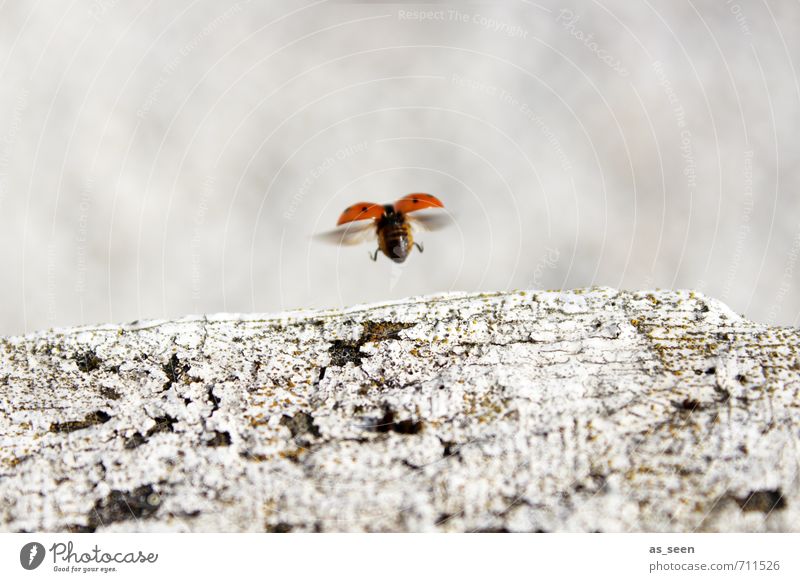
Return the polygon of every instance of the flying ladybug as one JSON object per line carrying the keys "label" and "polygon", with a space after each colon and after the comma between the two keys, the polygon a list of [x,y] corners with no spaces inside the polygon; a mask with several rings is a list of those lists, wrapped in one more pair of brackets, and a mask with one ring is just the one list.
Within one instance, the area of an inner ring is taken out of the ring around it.
{"label": "flying ladybug", "polygon": [[[408,216],[410,213],[425,209],[444,208],[443,204],[438,198],[426,193],[412,193],[401,198],[392,204],[378,204],[370,202],[358,202],[345,209],[337,221],[337,227],[347,225],[344,229],[340,228],[321,235],[324,239],[343,245],[355,244],[364,241],[364,235],[374,234],[377,238],[378,247],[369,257],[375,262],[379,251],[396,263],[403,263],[415,246],[419,252],[423,252],[423,246],[414,240],[412,230],[418,227],[424,230],[435,230],[445,225],[445,217],[434,215]],[[372,221],[367,224],[353,226],[349,223],[368,220]]]}

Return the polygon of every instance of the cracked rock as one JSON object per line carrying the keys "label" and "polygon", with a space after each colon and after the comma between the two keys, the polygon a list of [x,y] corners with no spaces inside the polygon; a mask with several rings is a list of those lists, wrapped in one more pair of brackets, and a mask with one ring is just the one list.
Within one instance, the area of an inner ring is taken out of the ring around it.
{"label": "cracked rock", "polygon": [[797,329],[770,327],[745,320],[717,301],[689,291],[622,292],[604,287],[561,292],[455,293],[338,310],[293,312],[274,315],[224,315],[50,331],[0,340],[0,530],[11,531],[800,531],[800,334]]}

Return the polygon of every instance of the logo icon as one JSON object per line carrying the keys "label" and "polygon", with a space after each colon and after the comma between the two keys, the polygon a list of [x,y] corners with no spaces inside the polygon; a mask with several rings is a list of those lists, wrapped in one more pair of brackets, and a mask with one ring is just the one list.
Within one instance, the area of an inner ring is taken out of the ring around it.
{"label": "logo icon", "polygon": [[20,562],[23,568],[27,570],[33,570],[40,566],[45,557],[45,549],[43,545],[37,542],[30,542],[23,546],[20,552]]}

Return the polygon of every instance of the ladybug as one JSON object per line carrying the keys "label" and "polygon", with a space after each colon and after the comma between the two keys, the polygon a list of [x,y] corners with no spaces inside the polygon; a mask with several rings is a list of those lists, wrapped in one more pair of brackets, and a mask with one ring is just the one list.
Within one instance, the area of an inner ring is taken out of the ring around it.
{"label": "ladybug", "polygon": [[[443,203],[433,195],[425,193],[412,193],[401,198],[392,204],[378,204],[370,202],[360,202],[353,204],[344,210],[337,221],[337,227],[348,224],[348,228],[335,230],[323,236],[333,240],[339,244],[353,244],[362,241],[362,234],[373,234],[377,236],[378,247],[369,257],[375,262],[379,251],[396,263],[403,263],[414,248],[423,253],[423,246],[414,240],[412,228],[418,226],[427,230],[437,229],[444,224],[441,216],[425,216],[409,217],[409,213],[425,209],[444,208]],[[354,227],[348,223],[365,220],[372,220],[369,224]]]}

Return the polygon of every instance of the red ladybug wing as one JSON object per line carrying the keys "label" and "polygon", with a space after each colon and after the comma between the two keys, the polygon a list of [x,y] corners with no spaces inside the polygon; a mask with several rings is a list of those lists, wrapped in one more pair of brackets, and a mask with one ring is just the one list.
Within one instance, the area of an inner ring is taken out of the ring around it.
{"label": "red ladybug wing", "polygon": [[369,202],[360,202],[350,206],[342,213],[337,222],[337,226],[354,221],[369,219],[376,219],[381,217],[384,213],[384,209],[382,205]]}
{"label": "red ladybug wing", "polygon": [[443,208],[444,206],[440,200],[430,194],[422,193],[413,193],[405,196],[394,203],[394,209],[398,212],[403,213],[407,213],[427,208]]}

